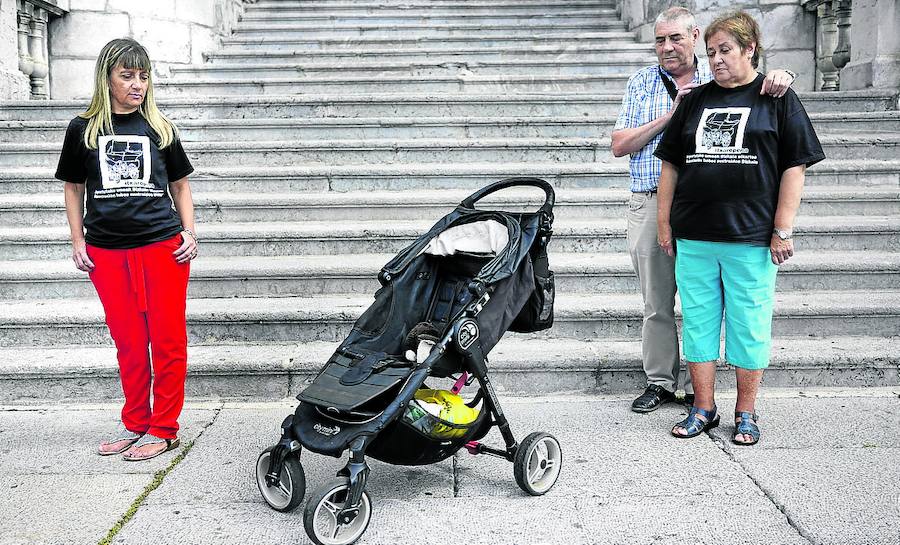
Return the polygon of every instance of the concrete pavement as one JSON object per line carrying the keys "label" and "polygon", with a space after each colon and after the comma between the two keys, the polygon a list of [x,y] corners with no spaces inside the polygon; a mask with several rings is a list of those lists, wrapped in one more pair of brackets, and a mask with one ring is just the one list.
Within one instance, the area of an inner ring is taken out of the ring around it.
{"label": "concrete pavement", "polygon": [[[519,439],[537,429],[552,432],[563,444],[563,469],[558,485],[543,497],[528,497],[515,485],[511,463],[485,456],[472,457],[463,451],[444,463],[422,467],[390,466],[373,461],[369,487],[375,514],[360,544],[620,544],[643,543],[898,545],[900,537],[900,391],[894,388],[791,390],[765,389],[758,404],[763,437],[755,448],[734,447],[730,442],[733,393],[718,396],[724,426],[693,440],[675,440],[667,431],[685,413],[680,406],[668,405],[646,416],[629,412],[629,397],[580,394],[537,398],[505,397],[503,406]],[[275,513],[262,502],[253,472],[257,454],[277,439],[279,424],[296,402],[242,402],[191,400],[182,416],[182,449],[148,462],[134,463],[94,455],[95,443],[116,426],[117,404],[25,404],[0,406],[0,545],[47,544],[95,544],[108,537],[115,544],[309,544],[302,525],[302,507],[289,514]],[[331,478],[344,461],[305,453],[301,459],[307,476],[307,494]],[[487,441],[500,445],[499,435],[492,432]]]}

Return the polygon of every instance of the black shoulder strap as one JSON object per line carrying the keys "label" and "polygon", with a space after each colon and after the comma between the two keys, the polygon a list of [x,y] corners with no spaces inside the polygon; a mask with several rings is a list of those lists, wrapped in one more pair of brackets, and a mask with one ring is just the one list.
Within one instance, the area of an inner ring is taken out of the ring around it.
{"label": "black shoulder strap", "polygon": [[674,101],[677,95],[677,90],[675,84],[666,76],[661,67],[659,67],[659,74],[662,81],[670,97]]}

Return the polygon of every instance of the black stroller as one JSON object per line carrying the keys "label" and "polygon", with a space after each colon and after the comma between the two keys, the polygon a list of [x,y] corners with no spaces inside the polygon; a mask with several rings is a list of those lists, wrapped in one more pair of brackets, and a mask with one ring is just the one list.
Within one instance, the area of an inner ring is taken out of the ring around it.
{"label": "black stroller", "polygon": [[[422,465],[442,461],[464,447],[472,454],[488,454],[512,461],[516,483],[528,494],[543,495],[555,484],[561,470],[561,448],[552,434],[533,432],[520,443],[515,440],[488,376],[487,355],[506,331],[531,332],[551,327],[553,319],[554,282],[546,251],[552,232],[554,193],[550,184],[537,178],[515,178],[499,181],[477,191],[384,266],[378,277],[382,287],[375,293],[375,302],[367,309],[315,379],[298,397],[300,404],[282,423],[282,439],[259,456],[256,469],[257,483],[265,501],[274,509],[287,512],[297,507],[305,496],[305,475],[299,459],[302,449],[339,458],[349,448],[349,461],[336,478],[314,491],[304,510],[304,526],[311,540],[320,545],[352,544],[365,532],[372,514],[372,501],[365,490],[368,472],[365,456],[400,465]],[[475,419],[460,424],[422,410],[415,397],[430,378],[456,380],[451,392],[456,395],[463,386],[477,380],[478,390],[466,406]],[[536,213],[519,213],[475,209],[475,203],[493,192],[516,186],[531,186],[543,189],[546,199]],[[505,442],[505,449],[492,448],[478,442],[496,425]]]}

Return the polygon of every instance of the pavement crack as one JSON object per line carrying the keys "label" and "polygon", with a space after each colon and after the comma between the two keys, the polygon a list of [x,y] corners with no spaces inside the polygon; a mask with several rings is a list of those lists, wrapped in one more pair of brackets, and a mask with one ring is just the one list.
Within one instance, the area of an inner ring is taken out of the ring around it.
{"label": "pavement crack", "polygon": [[152,492],[162,485],[165,478],[188,454],[196,442],[204,433],[217,419],[224,406],[220,403],[214,410],[213,416],[207,423],[203,425],[195,438],[186,444],[174,459],[163,469],[155,473],[153,480],[149,483],[132,503],[126,511],[107,533],[105,537],[98,542],[98,545],[110,545],[115,537],[127,523],[131,521],[141,507]]}
{"label": "pavement crack", "polygon": [[774,494],[753,476],[750,471],[732,452],[727,449],[722,441],[709,434],[707,434],[715,446],[720,450],[734,463],[739,467],[745,475],[770,502],[784,517],[789,526],[801,537],[813,545],[822,545],[822,542],[818,540],[787,512],[786,506],[777,500]]}
{"label": "pavement crack", "polygon": [[453,497],[459,497],[460,484],[459,480],[458,461],[458,455],[454,454],[451,459],[452,472],[453,478]]}

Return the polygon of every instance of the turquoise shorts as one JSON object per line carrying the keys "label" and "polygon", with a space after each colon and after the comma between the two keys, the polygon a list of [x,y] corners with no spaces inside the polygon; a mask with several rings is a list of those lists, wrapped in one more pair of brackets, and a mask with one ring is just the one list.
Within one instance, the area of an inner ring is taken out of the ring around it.
{"label": "turquoise shorts", "polygon": [[774,303],[775,284],[778,267],[772,263],[769,248],[742,243],[714,242],[676,239],[676,281],[683,313],[683,355],[688,362],[703,362],[719,360],[721,328],[724,314],[725,330],[725,359],[729,364],[746,369],[763,369],[768,366],[771,347],[771,327]]}

